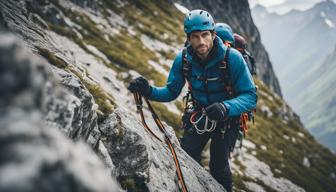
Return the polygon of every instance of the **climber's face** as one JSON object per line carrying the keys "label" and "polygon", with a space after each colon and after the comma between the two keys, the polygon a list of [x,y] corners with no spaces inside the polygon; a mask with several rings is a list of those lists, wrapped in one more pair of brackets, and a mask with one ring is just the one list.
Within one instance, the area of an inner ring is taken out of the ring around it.
{"label": "climber's face", "polygon": [[198,56],[202,59],[205,59],[208,55],[213,46],[213,41],[215,37],[215,32],[207,31],[194,31],[188,36],[188,40],[192,47],[195,51]]}

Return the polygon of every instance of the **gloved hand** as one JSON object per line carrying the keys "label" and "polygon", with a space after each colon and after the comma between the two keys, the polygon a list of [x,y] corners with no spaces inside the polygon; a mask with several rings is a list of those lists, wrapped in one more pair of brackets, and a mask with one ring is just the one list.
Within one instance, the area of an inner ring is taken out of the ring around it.
{"label": "gloved hand", "polygon": [[227,116],[227,110],[226,106],[222,103],[221,102],[218,102],[214,103],[205,108],[206,114],[207,115],[209,119],[218,121],[219,120],[226,120]]}
{"label": "gloved hand", "polygon": [[137,92],[138,93],[143,96],[147,98],[151,95],[152,88],[151,87],[146,79],[142,77],[138,77],[138,78],[133,79],[130,83],[127,89],[133,93]]}

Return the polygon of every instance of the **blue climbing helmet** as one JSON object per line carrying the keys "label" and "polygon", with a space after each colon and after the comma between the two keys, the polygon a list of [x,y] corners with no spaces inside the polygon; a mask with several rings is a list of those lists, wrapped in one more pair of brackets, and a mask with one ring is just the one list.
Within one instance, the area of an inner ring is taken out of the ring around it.
{"label": "blue climbing helmet", "polygon": [[232,34],[233,32],[233,31],[230,25],[229,25],[225,23],[216,23],[216,30],[217,28],[217,27],[222,28],[223,28],[230,31]]}
{"label": "blue climbing helmet", "polygon": [[208,30],[212,31],[215,29],[215,25],[213,17],[206,11],[198,9],[194,10],[193,10],[188,13],[187,14],[184,20],[184,30],[186,34],[189,34],[194,31],[204,31]]}
{"label": "blue climbing helmet", "polygon": [[224,23],[216,23],[215,29],[217,36],[219,36],[222,40],[225,43],[229,43],[232,47],[234,44],[234,39],[235,41],[234,36],[232,30],[232,28],[228,25]]}

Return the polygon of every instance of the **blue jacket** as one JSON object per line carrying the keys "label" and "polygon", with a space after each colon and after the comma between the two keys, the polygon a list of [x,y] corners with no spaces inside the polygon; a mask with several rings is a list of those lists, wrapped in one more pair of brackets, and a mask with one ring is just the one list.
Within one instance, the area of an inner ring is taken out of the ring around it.
{"label": "blue jacket", "polygon": [[[230,49],[229,60],[229,66],[232,84],[233,84],[235,92],[237,96],[232,99],[228,99],[228,95],[224,89],[222,82],[218,81],[208,81],[207,86],[204,80],[199,80],[196,76],[201,76],[208,79],[218,77],[222,78],[223,72],[219,68],[220,63],[224,58],[227,48],[219,37],[215,37],[213,50],[209,53],[209,57],[205,64],[202,65],[196,54],[192,54],[193,51],[191,46],[187,46],[187,52],[186,56],[192,67],[191,82],[193,98],[198,101],[198,103],[205,107],[215,102],[223,102],[227,108],[229,116],[237,116],[256,107],[257,99],[256,88],[251,75],[248,70],[247,64],[241,54],[236,49]],[[162,102],[168,102],[177,98],[185,84],[186,81],[183,74],[182,67],[182,51],[180,51],[175,59],[169,74],[166,86],[162,87],[152,87],[152,92],[150,98],[152,100]]]}

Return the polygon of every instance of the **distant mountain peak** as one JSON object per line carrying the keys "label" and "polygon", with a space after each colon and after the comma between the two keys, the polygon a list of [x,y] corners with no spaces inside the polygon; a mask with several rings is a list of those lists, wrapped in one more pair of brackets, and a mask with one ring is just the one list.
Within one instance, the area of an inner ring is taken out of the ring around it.
{"label": "distant mountain peak", "polygon": [[326,0],[322,1],[314,5],[312,8],[313,9],[317,7],[323,9],[327,9],[327,10],[331,9],[335,9],[336,11],[336,3],[332,0]]}
{"label": "distant mountain peak", "polygon": [[263,12],[268,12],[267,8],[264,6],[258,3],[258,4],[255,5],[253,9],[253,10]]}
{"label": "distant mountain peak", "polygon": [[326,0],[322,1],[322,2],[330,4],[336,5],[336,3],[332,0]]}
{"label": "distant mountain peak", "polygon": [[258,14],[259,17],[264,17],[268,15],[270,15],[270,14],[266,7],[260,4],[256,4],[253,8],[252,10],[253,14]]}

